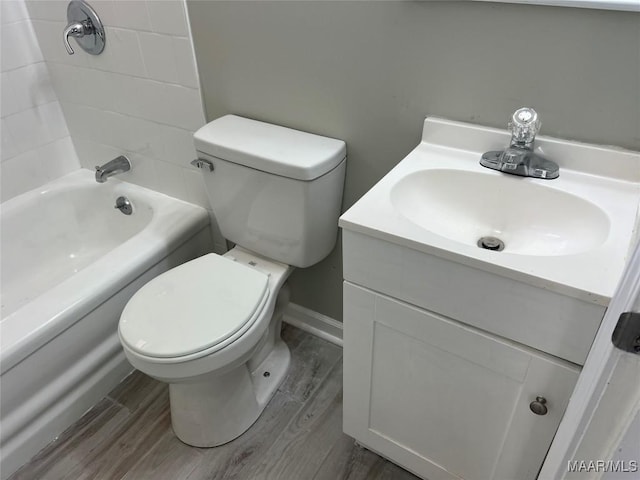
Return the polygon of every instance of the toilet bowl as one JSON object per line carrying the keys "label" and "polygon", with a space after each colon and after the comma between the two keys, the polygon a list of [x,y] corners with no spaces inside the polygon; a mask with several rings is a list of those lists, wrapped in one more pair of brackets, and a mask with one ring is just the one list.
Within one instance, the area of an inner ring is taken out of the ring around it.
{"label": "toilet bowl", "polygon": [[283,312],[289,300],[289,290],[285,282],[295,267],[305,267],[318,262],[330,252],[335,244],[344,177],[346,151],[344,142],[230,115],[211,122],[196,133],[195,139],[200,165],[210,166],[202,174],[212,208],[221,231],[226,238],[236,243],[236,247],[223,255],[209,254],[181,265],[158,276],[141,288],[126,305],[120,318],[118,334],[126,356],[135,368],[169,385],[172,424],[175,434],[186,444],[201,447],[211,447],[227,443],[242,434],[255,422],[285,377],[290,363],[290,352],[280,336]]}
{"label": "toilet bowl", "polygon": [[253,424],[285,376],[289,363],[289,350],[279,336],[283,309],[288,301],[288,289],[282,287],[292,268],[237,247],[223,256],[208,254],[161,274],[141,288],[126,306],[119,321],[119,336],[127,358],[134,367],[159,380],[169,383],[172,421],[176,435],[188,445],[209,447],[223,444],[235,438]]}

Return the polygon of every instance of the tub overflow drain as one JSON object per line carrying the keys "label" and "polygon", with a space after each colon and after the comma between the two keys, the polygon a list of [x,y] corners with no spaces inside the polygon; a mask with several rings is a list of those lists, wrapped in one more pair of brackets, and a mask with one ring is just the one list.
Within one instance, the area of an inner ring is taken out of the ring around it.
{"label": "tub overflow drain", "polygon": [[132,211],[133,211],[133,207],[131,203],[128,199],[128,198],[124,196],[121,196],[116,199],[116,203],[114,207],[115,208],[120,210],[123,214],[127,215],[131,215]]}
{"label": "tub overflow drain", "polygon": [[502,251],[505,246],[504,242],[499,239],[495,237],[490,236],[486,236],[480,238],[477,243],[478,246],[482,248],[494,251]]}

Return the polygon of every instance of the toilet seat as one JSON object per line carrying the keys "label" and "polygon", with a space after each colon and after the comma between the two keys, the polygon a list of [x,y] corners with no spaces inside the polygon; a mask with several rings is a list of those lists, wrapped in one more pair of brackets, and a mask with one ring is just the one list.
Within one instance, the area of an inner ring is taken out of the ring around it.
{"label": "toilet seat", "polygon": [[214,254],[209,254],[179,266],[156,277],[140,289],[130,300],[123,311],[119,326],[120,337],[127,347],[139,355],[160,360],[180,357],[197,358],[199,354],[207,355],[223,348],[244,333],[260,316],[269,297],[268,274],[237,262],[232,259]]}

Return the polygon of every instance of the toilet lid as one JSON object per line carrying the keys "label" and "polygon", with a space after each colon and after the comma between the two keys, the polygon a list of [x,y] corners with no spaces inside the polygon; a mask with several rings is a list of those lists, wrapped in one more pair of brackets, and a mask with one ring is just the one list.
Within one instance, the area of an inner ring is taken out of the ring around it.
{"label": "toilet lid", "polygon": [[133,296],[124,309],[119,322],[120,337],[130,349],[146,356],[157,357],[178,357],[203,351],[223,342],[259,316],[268,296],[268,275],[252,268],[216,254],[208,254],[163,273],[146,284]]}

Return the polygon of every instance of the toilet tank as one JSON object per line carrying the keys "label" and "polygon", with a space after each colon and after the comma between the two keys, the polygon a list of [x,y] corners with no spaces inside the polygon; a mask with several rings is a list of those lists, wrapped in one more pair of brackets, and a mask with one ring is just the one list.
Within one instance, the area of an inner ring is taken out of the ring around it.
{"label": "toilet tank", "polygon": [[335,246],[343,190],[346,160],[346,143],[341,141],[228,114],[209,123],[194,133],[194,142],[199,158],[213,163],[213,171],[202,170],[207,194],[219,228],[225,238],[243,247],[271,259],[302,268],[315,264],[327,256]]}

